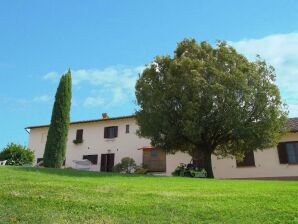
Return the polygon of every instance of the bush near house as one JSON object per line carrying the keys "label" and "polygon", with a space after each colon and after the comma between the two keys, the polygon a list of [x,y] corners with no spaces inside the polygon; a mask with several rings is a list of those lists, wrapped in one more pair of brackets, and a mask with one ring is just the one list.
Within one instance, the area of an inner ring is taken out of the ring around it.
{"label": "bush near house", "polygon": [[135,159],[133,159],[129,157],[125,157],[123,158],[122,158],[120,163],[116,164],[113,168],[113,172],[126,173],[131,173],[135,170],[136,166],[136,164],[134,160]]}
{"label": "bush near house", "polygon": [[136,166],[134,173],[137,174],[147,174],[148,172],[148,167],[143,164],[139,164],[141,165]]}
{"label": "bush near house", "polygon": [[6,165],[8,165],[21,166],[27,164],[32,164],[34,160],[34,153],[29,149],[26,147],[19,144],[9,143],[0,153],[0,161],[5,160],[7,160]]}

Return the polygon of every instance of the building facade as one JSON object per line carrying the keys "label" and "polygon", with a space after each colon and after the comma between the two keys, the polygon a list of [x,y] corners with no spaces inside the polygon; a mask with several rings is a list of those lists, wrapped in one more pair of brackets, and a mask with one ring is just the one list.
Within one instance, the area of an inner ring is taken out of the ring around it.
{"label": "building facade", "polygon": [[[162,174],[170,175],[180,163],[190,163],[191,157],[187,154],[179,152],[175,154],[166,154],[160,150],[150,146],[150,140],[139,137],[136,133],[138,126],[133,115],[111,118],[104,114],[102,119],[73,122],[70,125],[68,136],[65,166],[68,167],[77,168],[75,161],[80,161],[84,159],[91,161],[91,170],[109,172],[115,164],[119,163],[123,157],[132,157],[137,163],[146,165],[151,172],[158,172]],[[281,140],[279,145],[275,147],[261,151],[260,150],[253,152],[247,154],[243,161],[237,161],[233,158],[228,158],[220,159],[212,155],[212,163],[215,178],[298,178],[298,118],[291,118],[288,123],[287,127],[289,131]],[[29,148],[34,151],[36,162],[42,161],[47,135],[48,125],[42,125],[40,126],[32,126],[26,128],[29,133]]]}

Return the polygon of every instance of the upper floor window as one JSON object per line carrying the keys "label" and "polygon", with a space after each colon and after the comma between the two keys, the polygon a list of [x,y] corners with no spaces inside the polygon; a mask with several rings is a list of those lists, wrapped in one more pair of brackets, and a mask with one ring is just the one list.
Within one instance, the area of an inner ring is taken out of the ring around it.
{"label": "upper floor window", "polygon": [[255,162],[254,155],[253,151],[248,151],[250,152],[245,152],[243,160],[239,161],[241,160],[237,160],[236,163],[237,167],[244,167],[255,166]]}
{"label": "upper floor window", "polygon": [[78,129],[76,132],[76,141],[78,141],[82,142],[83,140],[83,129]]}
{"label": "upper floor window", "polygon": [[105,127],[104,130],[104,138],[116,138],[118,135],[118,126],[111,126],[109,127]]}
{"label": "upper floor window", "polygon": [[278,150],[279,160],[281,164],[298,164],[298,142],[282,142],[278,144]]}
{"label": "upper floor window", "polygon": [[126,129],[125,133],[129,133],[130,131],[130,127],[127,123],[126,128]]}

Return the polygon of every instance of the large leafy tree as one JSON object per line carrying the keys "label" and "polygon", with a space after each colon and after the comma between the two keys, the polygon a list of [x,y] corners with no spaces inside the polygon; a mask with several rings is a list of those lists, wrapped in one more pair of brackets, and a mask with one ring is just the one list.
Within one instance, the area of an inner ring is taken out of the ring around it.
{"label": "large leafy tree", "polygon": [[159,147],[169,153],[180,151],[189,153],[196,164],[200,160],[200,165],[206,168],[209,177],[213,177],[211,158],[212,153],[219,157],[235,156],[240,159],[247,151],[260,149],[261,150],[274,145],[280,137],[282,128],[286,120],[287,113],[281,100],[278,87],[274,84],[275,78],[274,69],[259,58],[253,63],[224,42],[218,42],[216,48],[205,42],[198,44],[195,40],[186,39],[178,44],[173,57],[169,56],[158,56],[143,72],[136,83],[136,96],[139,109],[136,114],[137,122],[140,126],[139,135],[151,139],[152,144]]}
{"label": "large leafy tree", "polygon": [[66,74],[61,77],[59,85],[55,96],[55,100],[53,108],[51,122],[49,127],[47,139],[44,153],[43,162],[45,167],[60,168],[62,165],[65,158],[66,149],[67,137],[69,126],[70,118],[71,96],[71,72],[69,69]]}

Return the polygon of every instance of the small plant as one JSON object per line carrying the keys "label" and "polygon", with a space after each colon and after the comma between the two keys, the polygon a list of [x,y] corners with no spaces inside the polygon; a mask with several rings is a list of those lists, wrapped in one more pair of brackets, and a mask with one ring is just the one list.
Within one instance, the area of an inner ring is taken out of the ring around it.
{"label": "small plant", "polygon": [[73,142],[74,144],[78,144],[83,143],[83,140],[81,139],[74,139]]}
{"label": "small plant", "polygon": [[128,173],[132,173],[133,169],[134,171],[136,167],[136,164],[134,160],[132,158],[128,157],[123,157],[125,158],[122,158],[120,163],[116,164],[113,168],[113,172]]}
{"label": "small plant", "polygon": [[23,166],[23,165],[32,164],[34,160],[34,154],[31,150],[24,146],[18,144],[10,143],[0,152],[0,160],[7,160],[6,165]]}
{"label": "small plant", "polygon": [[147,174],[148,172],[148,171],[147,167],[142,164],[140,164],[140,165],[136,167],[134,173],[139,174]]}

